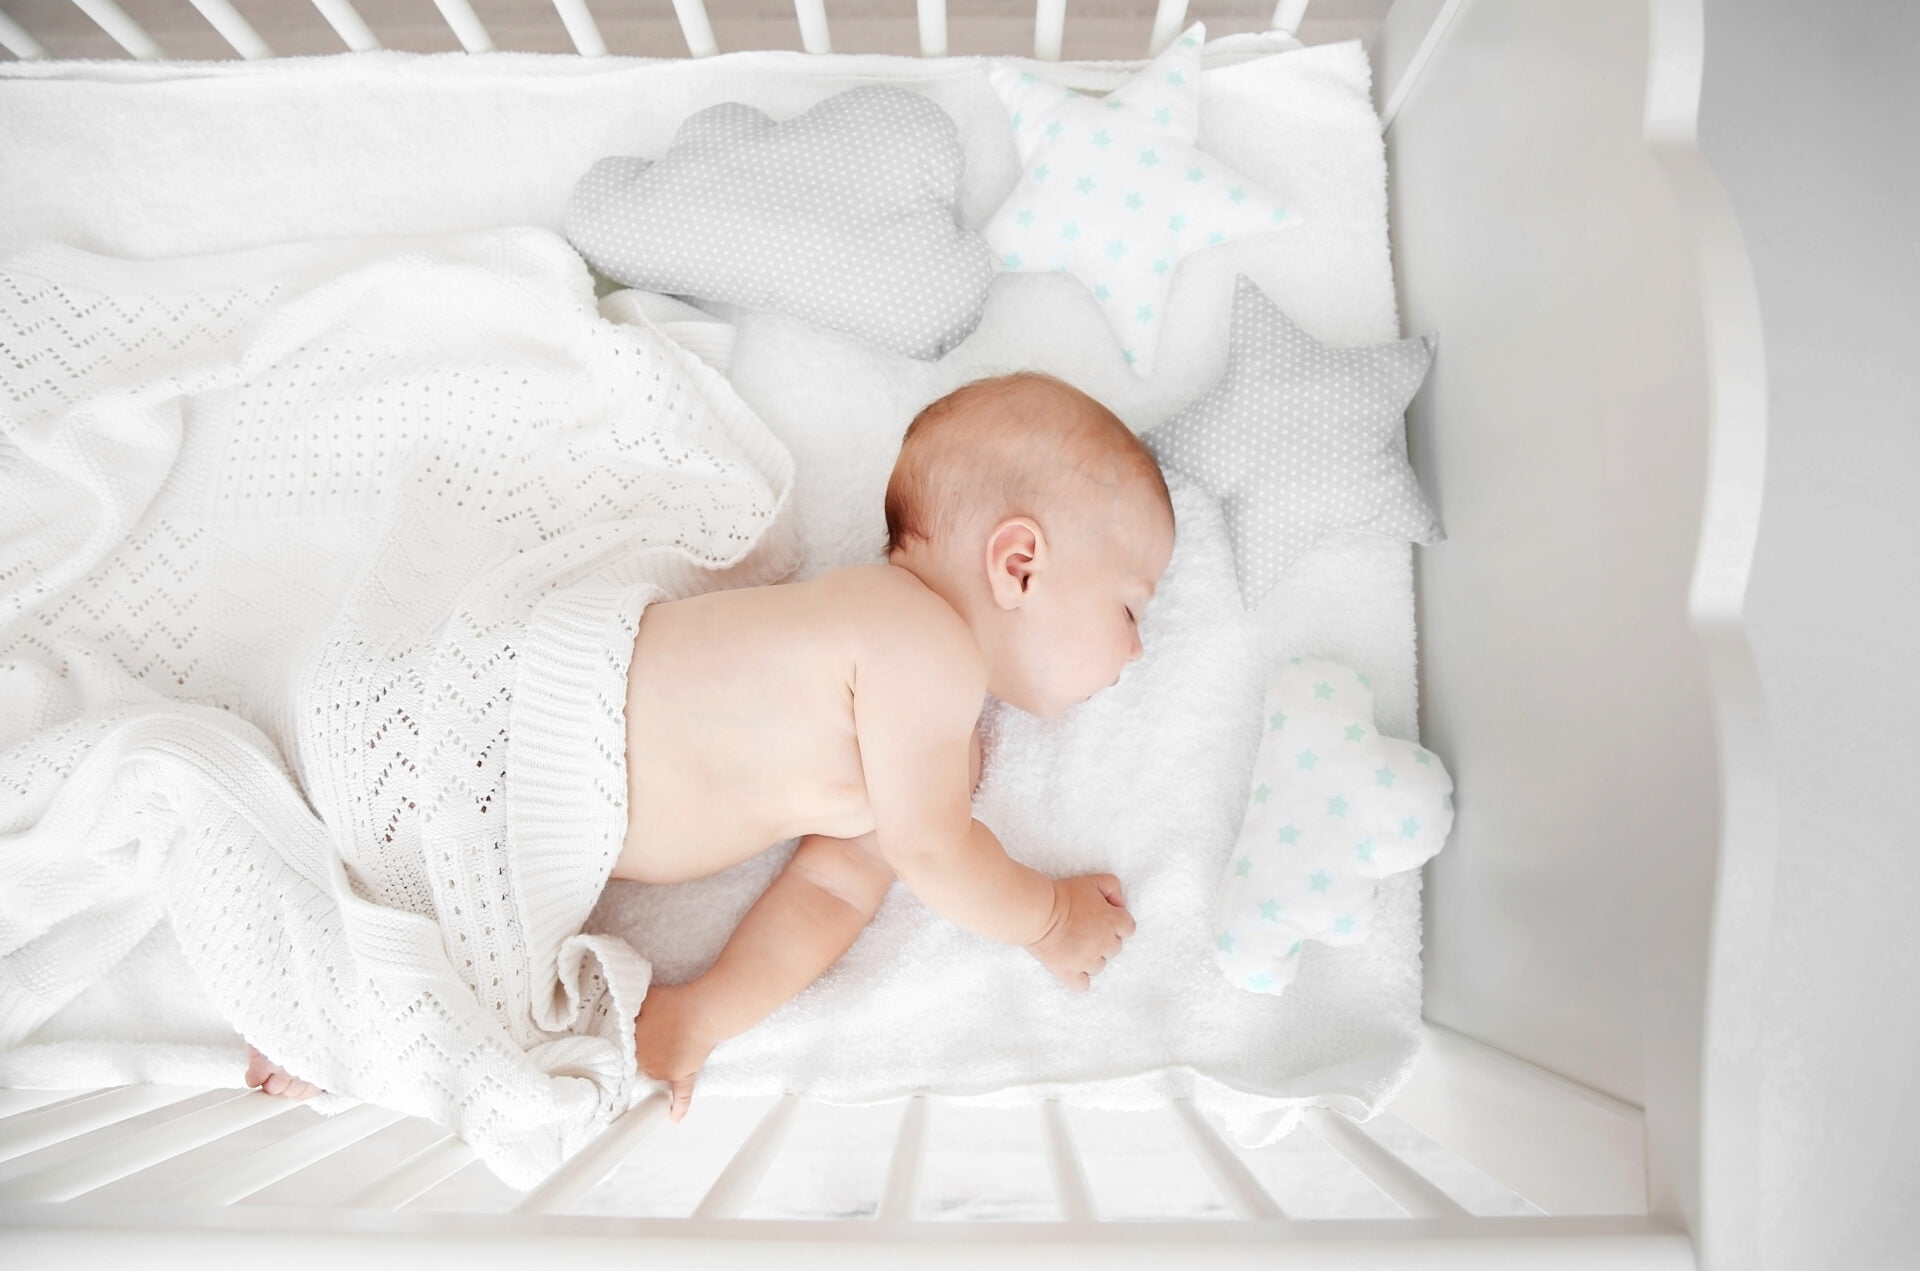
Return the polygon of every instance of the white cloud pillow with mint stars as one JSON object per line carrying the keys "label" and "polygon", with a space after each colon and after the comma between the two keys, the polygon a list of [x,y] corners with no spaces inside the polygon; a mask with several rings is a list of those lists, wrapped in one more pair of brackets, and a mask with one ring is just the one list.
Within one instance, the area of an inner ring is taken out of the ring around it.
{"label": "white cloud pillow with mint stars", "polygon": [[1100,98],[1054,84],[1031,71],[999,66],[988,77],[1008,112],[1024,173],[982,232],[1003,270],[1012,272],[1070,272],[1088,286],[1118,338],[1124,359],[1140,377],[1151,373],[1173,275],[1183,258],[1216,245],[1291,226],[1300,220],[1278,197],[1198,148],[1203,24],[1195,23],[1131,80]]}
{"label": "white cloud pillow with mint stars", "polygon": [[1440,849],[1452,824],[1452,781],[1438,757],[1414,743],[1383,735],[1375,728],[1373,694],[1365,676],[1330,661],[1295,657],[1277,667],[1266,695],[1262,736],[1242,828],[1219,892],[1214,931],[1215,959],[1232,984],[1252,992],[1279,996],[1294,978],[1306,943],[1358,944],[1370,935],[1378,880],[1420,866]]}

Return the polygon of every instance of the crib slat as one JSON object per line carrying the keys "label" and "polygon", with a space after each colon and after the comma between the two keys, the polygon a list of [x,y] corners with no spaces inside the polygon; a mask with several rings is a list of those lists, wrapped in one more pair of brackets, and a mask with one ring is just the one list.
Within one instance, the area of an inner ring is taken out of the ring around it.
{"label": "crib slat", "polygon": [[[99,1090],[53,1089],[7,1089],[0,1089],[0,1118],[11,1118],[47,1108],[51,1105],[69,1103],[98,1094]],[[0,1135],[6,1132],[5,1124],[0,1124]]]}
{"label": "crib slat", "polygon": [[400,1119],[403,1114],[365,1103],[310,1126],[256,1151],[227,1159],[211,1169],[168,1189],[157,1199],[170,1204],[229,1204],[251,1195],[305,1167],[363,1139]]}
{"label": "crib slat", "polygon": [[342,1202],[342,1207],[387,1210],[400,1208],[464,1168],[473,1161],[475,1155],[471,1147],[457,1136],[448,1135],[415,1153],[390,1172],[378,1178]]}
{"label": "crib slat", "polygon": [[943,57],[947,55],[947,14],[945,0],[916,0],[919,37],[922,57]]}
{"label": "crib slat", "polygon": [[1278,0],[1270,28],[1290,34],[1296,33],[1308,7],[1309,0]]}
{"label": "crib slat", "polygon": [[1303,1119],[1316,1136],[1335,1150],[1413,1218],[1469,1220],[1472,1215],[1430,1181],[1363,1132],[1349,1119],[1323,1108],[1308,1108]]}
{"label": "crib slat", "polygon": [[164,54],[156,42],[112,0],[74,0],[75,4],[118,44],[136,59],[149,60],[164,58]]}
{"label": "crib slat", "polygon": [[916,1095],[907,1100],[897,1132],[894,1147],[876,1216],[877,1221],[911,1221],[916,1216],[919,1182],[925,1156],[929,1102],[925,1096]]}
{"label": "crib slat", "polygon": [[795,10],[800,30],[803,48],[807,53],[822,54],[831,52],[831,44],[823,0],[794,0]]}
{"label": "crib slat", "polygon": [[5,1161],[108,1125],[118,1123],[167,1104],[178,1103],[203,1092],[186,1087],[158,1085],[133,1085],[103,1090],[13,1118],[0,1128],[0,1161]]}
{"label": "crib slat", "polygon": [[1263,1221],[1285,1221],[1287,1217],[1280,1206],[1206,1121],[1189,1098],[1173,1100],[1170,1113],[1188,1145],[1211,1180],[1242,1218]]}
{"label": "crib slat", "polygon": [[348,0],[311,0],[316,9],[336,32],[350,50],[357,52],[381,48],[377,38]]}
{"label": "crib slat", "polygon": [[1159,0],[1149,41],[1148,56],[1152,57],[1164,50],[1181,31],[1185,23],[1187,10],[1187,0]]}
{"label": "crib slat", "polygon": [[555,0],[556,9],[578,53],[585,56],[606,56],[607,50],[603,38],[584,0]]}
{"label": "crib slat", "polygon": [[1066,6],[1064,0],[1036,0],[1034,57],[1043,60],[1058,61],[1061,57]]}
{"label": "crib slat", "polygon": [[467,0],[434,0],[435,5],[467,53],[494,51],[494,44]]}
{"label": "crib slat", "polygon": [[1044,1099],[1040,1105],[1043,1142],[1062,1220],[1071,1223],[1091,1223],[1096,1220],[1089,1185],[1066,1121],[1064,1110],[1056,1099]]}
{"label": "crib slat", "polygon": [[745,1209],[790,1130],[799,1099],[791,1093],[782,1095],[742,1144],[690,1216],[695,1219],[735,1218]]}
{"label": "crib slat", "polygon": [[275,56],[261,36],[238,12],[228,0],[190,0],[194,6],[241,57],[251,60],[269,58]]}
{"label": "crib slat", "polygon": [[0,44],[20,60],[33,60],[45,58],[47,54],[46,48],[3,12],[0,12]]}
{"label": "crib slat", "polygon": [[717,46],[703,0],[673,0],[673,6],[688,46],[690,56],[697,58],[711,56],[717,52]]}
{"label": "crib slat", "polygon": [[293,1101],[250,1090],[134,1134],[67,1163],[18,1178],[0,1188],[0,1197],[10,1201],[63,1201],[85,1193],[268,1118],[282,1114],[297,1106]]}
{"label": "crib slat", "polygon": [[513,1208],[514,1213],[563,1213],[584,1194],[608,1175],[666,1115],[670,1103],[665,1093],[654,1093],[619,1117],[591,1143],[565,1162],[540,1185],[527,1193]]}

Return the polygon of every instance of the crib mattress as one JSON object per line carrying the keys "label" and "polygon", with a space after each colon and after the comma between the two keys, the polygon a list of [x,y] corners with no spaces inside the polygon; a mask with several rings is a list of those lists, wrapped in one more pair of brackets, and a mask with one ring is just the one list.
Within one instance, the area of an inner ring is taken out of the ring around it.
{"label": "crib mattress", "polygon": [[[984,78],[989,61],[741,53],[697,61],[384,54],[255,63],[0,66],[0,254],[49,238],[104,253],[143,257],[218,251],[292,239],[433,234],[525,223],[558,229],[571,183],[602,153],[658,153],[686,114],[719,101],[745,100],[779,119],[862,82],[895,81],[929,95],[960,124],[967,160],[960,210],[968,225],[984,224],[1019,171],[1004,113]],[[1310,948],[1298,980],[1279,1000],[1236,991],[1217,975],[1194,931],[1138,937],[1100,981],[1109,1011],[1039,1001],[1012,1010],[1005,950],[962,951],[926,934],[937,922],[899,889],[840,966],[763,1025],[716,1050],[700,1086],[708,1095],[792,1092],[856,1104],[926,1091],[997,1103],[1064,1093],[1081,1102],[1135,1108],[1190,1094],[1222,1115],[1248,1145],[1283,1134],[1306,1103],[1370,1116],[1404,1080],[1417,1048],[1420,996],[1418,875],[1388,880],[1375,939],[1350,949]],[[1091,296],[1066,276],[1000,275],[979,330],[939,364],[908,363],[774,314],[738,313],[732,381],[796,455],[795,500],[809,574],[859,560],[903,415],[945,385],[1026,365],[1072,379],[1142,432],[1180,410],[1221,376],[1234,277],[1247,274],[1323,342],[1373,344],[1399,335],[1387,242],[1384,152],[1369,101],[1368,62],[1358,43],[1300,49],[1282,35],[1228,37],[1206,47],[1202,146],[1286,198],[1305,224],[1189,257],[1176,276],[1156,373],[1140,380],[1123,364]],[[1330,540],[1298,564],[1245,624],[1256,669],[1292,653],[1341,660],[1372,679],[1382,730],[1414,736],[1415,632],[1409,546],[1358,536]],[[778,848],[724,875],[675,888],[612,888],[594,922],[628,935],[664,979],[685,979],[710,961],[740,913],[785,858]],[[1232,845],[1245,762],[1168,751],[1162,764],[1198,763],[1195,803],[1138,832],[1177,839],[1215,878]],[[1033,802],[1017,782],[986,783],[977,812],[991,825]],[[1138,63],[1063,66],[1052,72],[1084,90],[1114,88]],[[916,985],[906,971],[948,958],[936,987]],[[1210,891],[1164,911],[1207,921]],[[75,1006],[101,1010],[113,988]]]}

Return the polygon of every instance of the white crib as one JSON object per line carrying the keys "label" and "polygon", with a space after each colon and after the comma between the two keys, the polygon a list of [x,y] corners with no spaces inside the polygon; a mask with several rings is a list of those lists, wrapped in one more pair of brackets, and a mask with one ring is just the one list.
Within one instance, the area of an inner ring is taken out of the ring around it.
{"label": "white crib", "polygon": [[[661,1100],[643,1102],[532,1193],[463,1199],[442,1185],[472,1162],[465,1145],[368,1106],[329,1120],[264,1095],[135,1086],[94,1092],[0,1091],[0,1212],[10,1264],[336,1265],[347,1258],[509,1266],[543,1253],[580,1265],[683,1264],[1036,1265],[1060,1255],[1109,1266],[1738,1267],[1753,1262],[1758,944],[1770,909],[1772,818],[1764,713],[1740,620],[1765,462],[1765,401],[1757,307],[1738,225],[1694,143],[1704,43],[1700,0],[1545,5],[1522,0],[1399,0],[1372,51],[1391,167],[1393,243],[1406,330],[1439,331],[1442,355],[1408,422],[1416,466],[1448,521],[1449,547],[1419,556],[1424,735],[1475,788],[1427,881],[1427,1032],[1421,1063],[1386,1115],[1363,1127],[1320,1109],[1306,1125],[1374,1194],[1342,1217],[1288,1211],[1259,1167],[1182,1102],[1165,1110],[1155,1132],[1184,1144],[1211,1197],[1173,1221],[1115,1217],[1068,1109],[1049,1101],[1023,1132],[1052,1214],[1012,1207],[1013,1221],[930,1222],[922,1207],[944,1110],[928,1098],[857,1113],[787,1098],[706,1112],[733,1153],[690,1184],[701,1198],[680,1217],[569,1214],[663,1119]],[[797,1221],[753,1217],[755,1195],[806,1119],[874,1166],[861,1216]],[[270,43],[225,0],[193,0],[240,57],[269,56]],[[159,49],[112,0],[75,1],[133,57]],[[559,18],[582,58],[607,52],[584,0],[556,0]],[[378,46],[347,0],[314,0],[349,50]],[[468,0],[434,0],[467,51],[494,47]],[[1039,0],[1032,51],[1058,58],[1067,11],[1063,0]],[[717,52],[702,0],[674,0],[691,55]],[[943,0],[917,0],[921,52],[947,52]],[[805,49],[831,48],[822,0],[795,0]],[[1161,0],[1145,45],[1157,51],[1183,26],[1185,0]],[[22,59],[45,54],[30,32],[0,14],[0,42]],[[1540,728],[1528,703],[1561,702],[1563,734],[1515,747]],[[1631,685],[1652,686],[1629,727],[1612,702]],[[1280,0],[1273,26],[1294,30],[1306,0]],[[1594,506],[1619,510],[1603,535],[1581,519]],[[1658,858],[1665,885],[1641,883]]]}

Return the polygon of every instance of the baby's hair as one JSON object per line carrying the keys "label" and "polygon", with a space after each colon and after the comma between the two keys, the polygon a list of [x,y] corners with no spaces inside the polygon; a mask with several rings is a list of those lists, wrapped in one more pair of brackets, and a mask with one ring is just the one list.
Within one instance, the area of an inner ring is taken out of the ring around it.
{"label": "baby's hair", "polygon": [[966,508],[986,505],[993,515],[1035,515],[1057,502],[1063,475],[1110,487],[1136,479],[1155,492],[1171,519],[1172,509],[1165,479],[1153,454],[1111,410],[1080,390],[1044,372],[1024,371],[971,381],[920,410],[906,431],[885,495],[888,555],[914,542],[940,541],[961,530]]}

